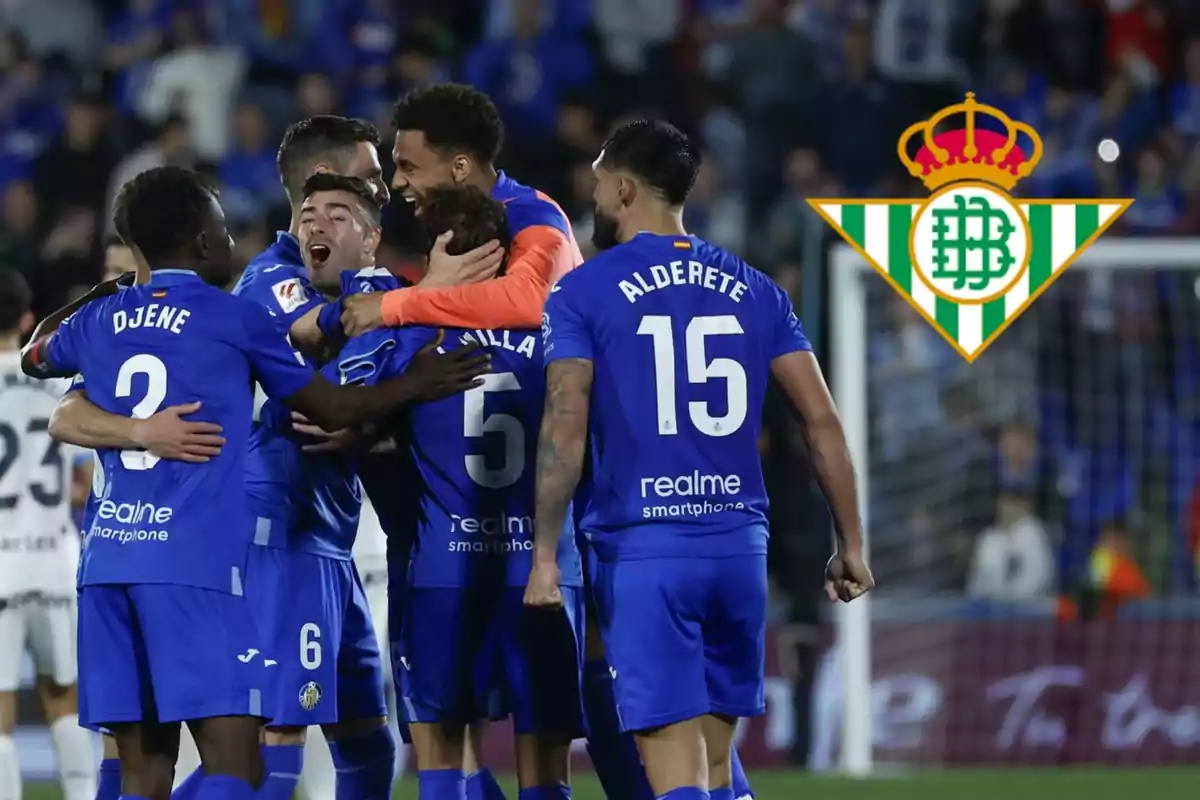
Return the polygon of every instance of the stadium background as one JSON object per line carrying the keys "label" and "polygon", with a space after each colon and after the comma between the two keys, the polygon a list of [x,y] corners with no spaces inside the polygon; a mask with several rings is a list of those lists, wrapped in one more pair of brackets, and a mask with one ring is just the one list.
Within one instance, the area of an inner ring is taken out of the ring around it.
{"label": "stadium background", "polygon": [[[0,264],[25,272],[43,314],[102,278],[109,205],[116,185],[141,170],[164,163],[190,164],[217,175],[242,259],[261,249],[288,218],[272,159],[283,126],[305,114],[344,113],[367,117],[387,133],[390,103],[407,88],[449,79],[473,82],[497,100],[509,131],[502,167],[558,199],[584,242],[590,237],[590,162],[609,127],[634,114],[663,114],[701,140],[706,160],[686,217],[692,231],[745,255],[788,289],[820,353],[829,354],[828,321],[839,305],[827,292],[830,234],[803,202],[809,196],[906,196],[920,191],[894,158],[898,131],[970,90],[1042,132],[1047,156],[1022,191],[1047,196],[1132,196],[1137,202],[1108,236],[1195,236],[1200,227],[1200,5],[1186,0],[104,0],[0,0]],[[879,280],[868,281],[869,475],[873,565],[881,585],[873,606],[875,754],[881,767],[943,765],[1188,764],[1200,756],[1200,708],[1195,545],[1200,536],[1200,497],[1193,489],[1200,452],[1200,319],[1194,265],[1158,271],[1131,269],[1066,275],[974,365],[968,366]],[[772,647],[767,717],[744,730],[744,756],[751,768],[830,769],[837,760],[839,683],[825,610],[817,599],[829,523],[805,467],[800,432],[774,404],[760,444],[772,502]],[[1127,784],[1120,775],[1008,773],[880,785],[879,797],[1008,794],[1105,797],[1137,791],[1182,792],[1184,773],[1142,771]],[[30,695],[24,695],[18,741],[29,779],[51,778],[50,750]],[[413,222],[396,206],[387,211],[384,263],[417,269]],[[1098,162],[1094,145],[1107,135],[1122,146],[1116,165]],[[763,797],[792,796],[804,785],[763,779]]]}

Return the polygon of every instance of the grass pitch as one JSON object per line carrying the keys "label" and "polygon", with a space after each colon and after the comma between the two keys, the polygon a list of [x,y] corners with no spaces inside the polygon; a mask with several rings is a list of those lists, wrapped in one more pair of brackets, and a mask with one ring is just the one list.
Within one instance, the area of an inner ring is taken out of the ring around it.
{"label": "grass pitch", "polygon": [[[1167,769],[1113,770],[1098,768],[1065,768],[1041,770],[1016,769],[1001,771],[955,771],[922,773],[901,777],[853,781],[837,778],[816,777],[790,772],[761,772],[750,775],[758,800],[820,800],[852,797],[856,800],[1129,800],[1133,798],[1155,797],[1168,799],[1197,797],[1200,786],[1200,769],[1189,768]],[[591,775],[579,775],[574,783],[573,800],[607,800]],[[35,784],[24,787],[26,800],[61,800],[57,785]],[[395,796],[399,800],[417,800],[416,784],[410,781],[400,786]],[[517,798],[516,787],[510,777],[502,781],[509,800]]]}

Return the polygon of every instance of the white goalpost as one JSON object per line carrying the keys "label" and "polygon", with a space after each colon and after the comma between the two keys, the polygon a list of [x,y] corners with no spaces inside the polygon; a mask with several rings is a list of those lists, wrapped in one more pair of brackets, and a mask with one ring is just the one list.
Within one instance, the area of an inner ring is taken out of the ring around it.
{"label": "white goalpost", "polygon": [[[879,340],[891,334],[889,325],[906,325],[905,310],[892,302],[893,291],[855,251],[839,241],[826,256],[831,299],[828,306],[832,389],[847,435],[849,448],[858,472],[862,520],[878,584],[877,592],[846,605],[835,607],[837,652],[840,658],[840,771],[850,776],[867,777],[876,772],[876,762],[891,760],[889,745],[880,745],[879,708],[872,706],[873,667],[888,657],[876,639],[873,655],[872,622],[886,614],[893,619],[896,603],[927,599],[939,590],[944,598],[963,590],[927,588],[937,582],[921,583],[923,563],[909,552],[919,545],[908,541],[910,506],[906,501],[909,482],[938,482],[943,456],[947,465],[954,454],[924,451],[926,458],[904,482],[895,476],[904,474],[905,452],[889,457],[897,466],[889,473],[881,467],[873,435],[880,425],[874,410],[881,402]],[[1045,392],[1036,372],[1023,377],[1019,369],[983,380],[1004,359],[1029,341],[1015,363],[1027,364],[1046,359],[1044,345],[1063,326],[1077,323],[1062,316],[1086,304],[1073,298],[1107,290],[1109,307],[1122,307],[1123,277],[1113,289],[1112,276],[1136,277],[1129,270],[1172,273],[1172,286],[1189,287],[1193,297],[1179,296],[1184,322],[1192,323],[1198,288],[1191,279],[1200,277],[1200,239],[1159,238],[1133,239],[1108,235],[1095,242],[1024,314],[1035,319],[1020,320],[972,365],[950,366],[959,381],[980,382],[971,392],[985,413],[997,399],[987,386],[1026,383],[1012,390],[1039,400]],[[963,548],[972,545],[978,530],[967,530],[966,519],[952,509],[944,513],[942,530],[953,531],[954,542],[935,540],[931,558],[943,558],[957,546],[953,569],[962,575]],[[1091,362],[1091,354],[1108,357],[1102,336],[1073,351],[1076,360]],[[904,378],[911,397],[920,397],[920,373],[908,372]],[[1091,369],[1090,364],[1064,363],[1062,373]],[[951,434],[948,412],[932,424]],[[932,751],[949,753],[955,745],[941,742]],[[909,580],[910,587],[897,598],[896,584]],[[894,400],[911,403],[913,412],[921,411],[923,400]],[[955,441],[953,435],[934,438],[935,442]],[[957,702],[948,691],[941,702]],[[904,425],[907,410],[895,416]],[[1014,337],[1012,347],[1006,348],[1006,337]],[[946,344],[938,339],[927,350]],[[1036,403],[1023,403],[1022,408],[1037,408]],[[1054,310],[1037,314],[1040,306]],[[915,641],[909,651],[924,645]]]}

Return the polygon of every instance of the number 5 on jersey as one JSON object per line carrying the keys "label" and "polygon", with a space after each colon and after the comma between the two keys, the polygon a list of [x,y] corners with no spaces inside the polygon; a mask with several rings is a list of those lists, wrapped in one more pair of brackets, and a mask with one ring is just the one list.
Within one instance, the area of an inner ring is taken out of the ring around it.
{"label": "number 5 on jersey", "polygon": [[[688,383],[702,385],[715,378],[724,379],[726,388],[726,413],[718,417],[712,415],[705,401],[688,402],[688,414],[693,426],[701,433],[716,437],[728,436],[740,429],[748,413],[748,385],[745,370],[737,361],[729,358],[715,358],[709,361],[706,354],[706,338],[710,336],[744,334],[744,329],[734,315],[697,316],[689,321],[684,336],[686,370]],[[675,345],[672,318],[664,315],[648,315],[643,317],[636,333],[652,337],[657,403],[658,431],[660,435],[674,435],[678,433],[675,366]]]}

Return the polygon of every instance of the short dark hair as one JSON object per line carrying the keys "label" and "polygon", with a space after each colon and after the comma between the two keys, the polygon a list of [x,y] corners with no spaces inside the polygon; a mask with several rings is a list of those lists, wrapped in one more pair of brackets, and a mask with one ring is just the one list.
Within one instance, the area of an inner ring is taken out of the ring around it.
{"label": "short dark hair", "polygon": [[149,264],[158,264],[175,256],[202,233],[215,192],[211,184],[193,170],[175,166],[163,166],[144,171],[125,183],[118,192],[113,211],[114,225],[126,243],[139,249]]}
{"label": "short dark hair", "polygon": [[461,84],[438,84],[408,92],[394,105],[392,121],[397,131],[412,130],[422,132],[428,145],[436,150],[464,152],[485,163],[494,162],[504,144],[504,129],[498,110],[487,95],[473,87]]}
{"label": "short dark hair", "polygon": [[277,154],[277,165],[287,193],[293,201],[300,197],[304,183],[313,172],[318,163],[336,161],[340,164],[343,159],[350,158],[359,144],[364,142],[378,147],[381,136],[375,126],[364,120],[331,115],[318,115],[301,120],[289,126],[284,135]]}
{"label": "short dark hair", "polygon": [[15,332],[19,327],[22,319],[31,308],[32,300],[32,293],[30,287],[21,273],[11,268],[0,267],[0,332],[8,333]]}
{"label": "short dark hair", "polygon": [[686,200],[694,184],[700,163],[699,151],[685,134],[664,120],[640,119],[628,123],[616,130],[601,147],[601,165],[609,169],[625,170],[635,175],[656,191],[672,206],[681,206]]}
{"label": "short dark hair", "polygon": [[381,227],[381,210],[370,187],[361,179],[328,172],[321,172],[312,174],[305,182],[303,188],[303,195],[305,199],[318,192],[340,191],[352,194],[357,198],[373,224],[377,227]]}
{"label": "short dark hair", "polygon": [[478,188],[470,185],[458,184],[428,190],[422,201],[422,210],[420,218],[429,243],[447,231],[454,231],[454,236],[447,245],[447,252],[452,255],[461,254],[494,240],[498,240],[507,252],[511,240],[505,207]]}

